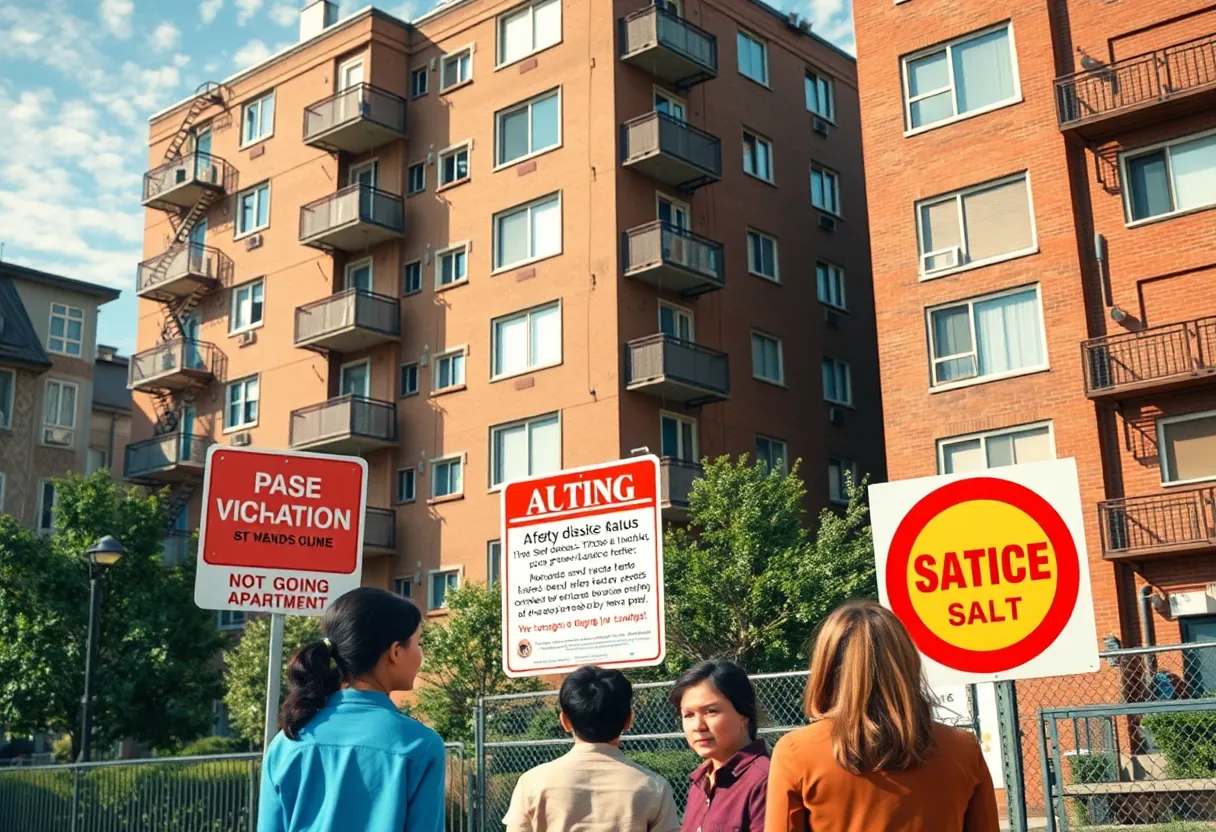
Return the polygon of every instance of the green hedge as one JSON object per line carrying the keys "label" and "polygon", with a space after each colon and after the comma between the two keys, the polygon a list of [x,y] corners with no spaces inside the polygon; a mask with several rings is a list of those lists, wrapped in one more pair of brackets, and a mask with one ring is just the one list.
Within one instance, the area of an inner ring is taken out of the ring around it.
{"label": "green hedge", "polygon": [[1210,778],[1216,775],[1216,710],[1152,714],[1144,716],[1143,723],[1166,758],[1168,775],[1173,778],[1184,779]]}

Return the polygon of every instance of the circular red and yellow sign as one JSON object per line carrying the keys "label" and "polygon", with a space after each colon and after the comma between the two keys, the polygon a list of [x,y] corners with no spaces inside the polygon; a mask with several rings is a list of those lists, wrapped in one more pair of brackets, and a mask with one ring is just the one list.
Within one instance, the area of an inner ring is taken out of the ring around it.
{"label": "circular red and yellow sign", "polygon": [[1019,666],[1038,656],[1058,638],[1072,616],[1079,592],[1080,566],[1074,539],[1062,517],[1046,500],[1025,486],[1003,479],[980,477],[953,482],[926,495],[906,514],[896,530],[889,551],[884,578],[891,610],[902,620],[921,652],[944,666],[967,672],[996,673]]}

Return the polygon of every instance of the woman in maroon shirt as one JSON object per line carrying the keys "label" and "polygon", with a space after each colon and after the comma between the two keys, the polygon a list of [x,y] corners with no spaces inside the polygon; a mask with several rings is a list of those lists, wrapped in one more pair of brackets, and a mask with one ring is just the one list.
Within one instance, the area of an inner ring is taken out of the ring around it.
{"label": "woman in maroon shirt", "polygon": [[757,709],[755,692],[746,674],[740,667],[728,661],[712,660],[694,666],[677,679],[669,700],[679,710],[685,735],[690,746],[705,762],[693,772],[681,832],[710,832],[727,829],[742,832],[763,832],[769,759],[765,742],[757,737]]}

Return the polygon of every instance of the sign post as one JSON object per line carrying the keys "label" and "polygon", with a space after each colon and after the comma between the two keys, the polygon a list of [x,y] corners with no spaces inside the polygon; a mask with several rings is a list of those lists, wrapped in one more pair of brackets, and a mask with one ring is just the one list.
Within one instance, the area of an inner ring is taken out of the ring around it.
{"label": "sign post", "polygon": [[265,706],[264,740],[262,748],[266,750],[277,732],[278,718],[278,704],[280,700],[282,668],[282,651],[286,616],[282,613],[272,613],[271,618],[271,626],[269,647],[266,708]]}

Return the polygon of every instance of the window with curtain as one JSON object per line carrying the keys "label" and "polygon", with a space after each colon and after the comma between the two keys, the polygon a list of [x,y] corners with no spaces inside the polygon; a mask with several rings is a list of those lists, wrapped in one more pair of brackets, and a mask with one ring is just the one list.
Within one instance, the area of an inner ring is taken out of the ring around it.
{"label": "window with curtain", "polygon": [[1045,461],[1056,458],[1049,424],[1041,424],[953,437],[938,441],[939,462],[938,469],[941,474],[965,473],[1016,464]]}
{"label": "window with curtain", "polygon": [[1162,484],[1173,484],[1206,480],[1216,478],[1216,412],[1203,412],[1174,417],[1159,419],[1157,424],[1158,448],[1162,455],[1161,476]]}
{"label": "window with curtain", "polygon": [[560,253],[562,243],[560,194],[555,194],[525,205],[494,215],[494,270],[509,268]]}
{"label": "window with curtain", "polygon": [[492,324],[493,377],[504,377],[555,365],[561,362],[562,352],[562,329],[560,304],[556,302],[537,308],[494,320]]}
{"label": "window with curtain", "polygon": [[47,444],[65,446],[73,444],[76,415],[78,388],[77,383],[48,379],[45,386],[45,392],[42,443]]}
{"label": "window with curtain", "polygon": [[554,90],[499,112],[496,116],[496,165],[504,165],[558,146],[560,140],[560,99],[559,90]]}
{"label": "window with curtain", "polygon": [[549,414],[518,423],[491,428],[491,488],[524,477],[561,470],[561,440],[560,421],[557,414]]}
{"label": "window with curtain", "polygon": [[784,382],[783,373],[782,344],[780,340],[760,333],[752,332],[753,377],[779,384]]}
{"label": "window with curtain", "polygon": [[767,47],[766,42],[741,30],[737,34],[737,49],[738,71],[745,76],[763,85],[768,85]]}
{"label": "window with curtain", "polygon": [[1020,86],[1014,70],[1014,57],[1009,23],[997,28],[966,36],[903,59],[906,120],[908,128],[913,130],[1014,102],[1020,97]]}
{"label": "window with curtain", "polygon": [[970,300],[929,311],[930,348],[934,386],[993,376],[997,376],[1046,367],[1047,359],[1044,351],[1041,301],[1038,286]]}
{"label": "window with curtain", "polygon": [[1216,204],[1216,133],[1194,138],[1183,139],[1149,151],[1130,154],[1124,158],[1128,215],[1131,222],[1173,214]]}
{"label": "window with curtain", "polygon": [[921,201],[917,206],[921,275],[937,275],[962,266],[994,262],[1034,250],[1036,242],[1027,175],[1021,174]]}
{"label": "window with curtain", "polygon": [[498,23],[497,58],[499,66],[514,62],[561,41],[561,0],[541,0],[500,16]]}
{"label": "window with curtain", "polygon": [[820,261],[816,265],[818,299],[824,303],[842,310],[846,309],[845,283],[844,272],[840,267]]}

